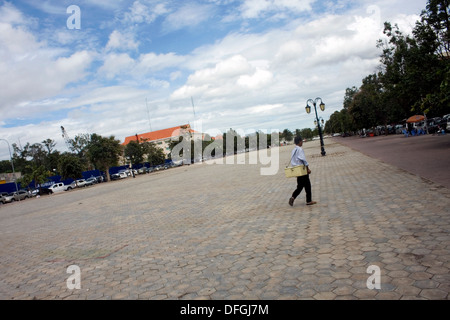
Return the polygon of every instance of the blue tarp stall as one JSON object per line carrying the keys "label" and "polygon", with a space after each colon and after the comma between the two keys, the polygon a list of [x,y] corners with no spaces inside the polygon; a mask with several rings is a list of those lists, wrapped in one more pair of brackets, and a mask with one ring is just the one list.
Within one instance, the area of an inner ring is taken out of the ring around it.
{"label": "blue tarp stall", "polygon": [[[121,170],[126,170],[130,169],[129,165],[122,165],[124,166],[112,167],[109,170],[110,175],[117,173]],[[154,168],[158,165],[153,165],[153,166],[149,163],[147,162],[143,164],[141,163],[132,165],[132,169],[139,170],[139,169],[144,167],[149,168]],[[170,165],[173,163],[171,159],[166,159],[164,163],[160,165]]]}
{"label": "blue tarp stall", "polygon": [[110,175],[117,173],[121,170],[124,170],[129,169],[129,166],[125,165],[123,166],[115,167],[111,167],[109,170]]}
{"label": "blue tarp stall", "polygon": [[[56,183],[63,182],[66,186],[72,183],[75,179],[70,179],[62,180],[62,177],[58,175],[59,176],[53,176],[48,178],[47,182],[44,183],[40,186],[43,188],[47,188]],[[82,172],[82,178],[87,179],[91,177],[96,177],[105,175],[101,171],[97,170],[93,170],[89,171]],[[0,192],[6,192],[10,193],[16,191],[15,183],[11,182],[13,183],[0,184]],[[35,189],[35,183],[33,180],[29,185],[24,187],[18,182],[17,185],[18,190],[23,189],[31,189],[31,190]]]}
{"label": "blue tarp stall", "polygon": [[[47,182],[44,183],[40,185],[41,188],[47,188],[53,185],[53,184],[61,182],[65,184],[66,185],[70,184],[75,180],[71,179],[66,179],[64,180],[63,181],[61,176],[54,176],[48,178]],[[35,183],[33,180],[26,188],[35,189]],[[39,188],[39,186],[38,184],[37,188]]]}
{"label": "blue tarp stall", "polygon": [[136,164],[132,166],[133,169],[138,170],[144,167],[149,168],[150,166],[150,164],[149,163],[146,163],[142,164]]}
{"label": "blue tarp stall", "polygon": [[[7,192],[9,193],[14,192],[16,191],[16,187],[15,183],[6,183],[4,184],[0,184],[0,192]],[[21,188],[21,187],[20,183],[17,183],[17,187],[19,191]]]}
{"label": "blue tarp stall", "polygon": [[99,170],[89,170],[91,171],[86,171],[82,173],[82,178],[84,179],[88,179],[92,177],[97,177],[105,175]]}

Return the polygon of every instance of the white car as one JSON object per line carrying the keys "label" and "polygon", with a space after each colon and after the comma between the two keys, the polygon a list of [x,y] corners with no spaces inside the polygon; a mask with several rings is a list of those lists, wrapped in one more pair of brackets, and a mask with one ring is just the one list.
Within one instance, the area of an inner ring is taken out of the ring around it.
{"label": "white car", "polygon": [[71,186],[64,185],[64,183],[56,183],[54,184],[47,189],[51,192],[49,193],[55,193],[70,190],[71,188]]}
{"label": "white car", "polygon": [[128,170],[120,170],[120,171],[116,173],[111,175],[111,179],[113,180],[124,179],[131,175]]}
{"label": "white car", "polygon": [[85,187],[86,185],[86,180],[84,179],[79,179],[75,181],[77,182],[75,183],[79,186],[77,187]]}
{"label": "white car", "polygon": [[3,204],[10,203],[14,201],[15,201],[14,193],[8,193],[10,194],[2,195],[1,200]]}
{"label": "white car", "polygon": [[85,186],[88,186],[93,185],[98,183],[97,178],[93,177],[88,178],[85,182]]}
{"label": "white car", "polygon": [[86,186],[86,182],[85,179],[78,179],[74,181],[68,186],[71,188],[71,189],[84,187]]}

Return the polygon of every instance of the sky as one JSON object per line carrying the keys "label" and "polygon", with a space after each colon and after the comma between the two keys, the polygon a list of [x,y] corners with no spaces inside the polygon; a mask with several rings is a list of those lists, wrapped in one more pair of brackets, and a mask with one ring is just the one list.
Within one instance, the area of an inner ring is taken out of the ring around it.
{"label": "sky", "polygon": [[[383,25],[385,21],[397,24],[404,33],[410,33],[427,4],[426,0],[211,0],[67,0],[50,1],[18,0],[0,1],[0,138],[21,146],[53,139],[59,152],[68,151],[61,133],[62,125],[71,139],[79,134],[94,133],[124,141],[125,137],[189,123],[207,133],[224,132],[231,128],[245,132],[314,128],[314,115],[305,113],[307,99],[321,98],[326,105],[325,113],[319,110],[319,116],[327,121],[332,113],[341,110],[346,88],[359,87],[363,78],[379,70],[381,50],[376,47],[377,40],[383,38]],[[0,161],[9,159],[8,145],[0,139]]]}

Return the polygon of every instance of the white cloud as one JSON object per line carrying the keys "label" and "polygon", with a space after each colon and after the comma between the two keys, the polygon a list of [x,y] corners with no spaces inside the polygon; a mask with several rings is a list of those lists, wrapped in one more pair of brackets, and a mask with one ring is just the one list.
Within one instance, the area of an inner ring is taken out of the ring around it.
{"label": "white cloud", "polygon": [[[126,53],[122,53],[118,54],[113,52],[106,55],[103,59],[104,63],[98,70],[98,74],[110,80],[136,82],[136,81],[141,83],[153,75],[153,73],[168,69],[179,67],[185,61],[185,57],[177,55],[173,53],[163,54],[157,54],[153,53],[141,54],[138,58],[134,59]],[[172,72],[173,76],[169,74],[169,78],[176,79],[176,76],[180,76],[181,72]],[[162,83],[153,78],[152,83]],[[167,87],[167,83],[164,82],[164,87]]]}
{"label": "white cloud", "polygon": [[139,46],[139,43],[135,41],[133,33],[122,33],[118,30],[114,30],[109,36],[109,40],[106,46],[106,50],[108,51],[113,50],[137,50]]}
{"label": "white cloud", "polygon": [[196,3],[186,3],[182,2],[184,3],[175,11],[167,15],[167,16],[164,22],[164,29],[167,33],[189,27],[194,27],[209,19],[213,16],[214,12],[214,7],[211,5],[203,5]]}
{"label": "white cloud", "polygon": [[[91,64],[94,58],[94,54],[87,51],[72,52],[69,56],[65,50],[57,48],[48,48],[44,42],[38,42],[34,35],[26,28],[27,20],[12,7],[4,6],[1,10],[0,15],[4,15],[6,10],[10,15],[9,23],[0,22],[0,84],[0,95],[2,99],[1,109],[3,117],[15,117],[21,110],[12,109],[15,105],[19,105],[29,101],[39,100],[56,95],[69,84],[83,79],[86,75],[87,69]],[[15,20],[10,19],[15,16]]]}
{"label": "white cloud", "polygon": [[8,2],[4,2],[3,6],[0,7],[0,22],[3,24],[8,24],[12,25],[21,24],[26,24],[31,21],[28,19],[18,10],[10,3]]}
{"label": "white cloud", "polygon": [[170,80],[173,81],[177,80],[178,79],[182,76],[182,72],[180,71],[174,71],[176,72],[172,72],[170,75]]}
{"label": "white cloud", "polygon": [[[186,103],[192,95],[198,101],[199,109],[197,115],[213,123],[214,116],[222,122],[231,124],[239,122],[262,124],[267,120],[260,116],[265,112],[257,106],[272,105],[282,105],[282,107],[272,110],[277,123],[287,125],[290,120],[280,114],[281,110],[288,112],[295,110],[302,113],[307,99],[322,96],[329,107],[326,112],[330,114],[341,107],[346,87],[359,86],[363,77],[374,72],[379,64],[379,52],[375,45],[382,33],[377,11],[367,11],[365,7],[362,11],[349,15],[325,15],[308,23],[298,21],[289,28],[272,30],[267,32],[254,34],[232,33],[214,44],[197,48],[185,63],[192,71],[185,84],[173,92],[170,99],[175,103]],[[298,127],[312,127],[312,120],[303,125],[298,123]],[[209,107],[202,113],[201,105]],[[254,114],[252,119],[248,113]]]}
{"label": "white cloud", "polygon": [[125,21],[131,23],[145,23],[149,24],[153,22],[160,16],[167,14],[169,11],[166,7],[166,2],[156,3],[152,3],[149,5],[136,0],[125,15]]}
{"label": "white cloud", "polygon": [[246,19],[250,19],[259,18],[267,14],[278,14],[284,11],[288,11],[296,13],[299,13],[312,10],[311,5],[315,0],[245,0],[240,9],[242,17]]}
{"label": "white cloud", "polygon": [[133,67],[134,69],[135,62],[129,55],[125,53],[119,54],[112,53],[105,57],[103,66],[99,70],[99,74],[104,74],[108,79],[112,79],[118,75],[120,75],[124,73],[128,73]]}
{"label": "white cloud", "polygon": [[241,7],[242,15],[245,18],[257,18],[261,12],[264,12],[270,9],[272,5],[272,1],[268,0],[245,0]]}
{"label": "white cloud", "polygon": [[244,75],[240,76],[237,82],[238,85],[248,89],[255,90],[261,89],[271,83],[273,76],[271,72],[270,71],[258,69],[254,74],[250,75]]}
{"label": "white cloud", "polygon": [[[240,7],[235,1],[210,0],[201,4],[166,2],[155,0],[138,0],[127,6],[126,13],[115,13],[127,24],[123,30],[116,25],[99,22],[100,28],[95,41],[89,40],[85,51],[69,45],[73,41],[81,42],[80,36],[63,30],[55,30],[54,39],[38,33],[37,22],[25,16],[10,3],[0,6],[0,92],[2,99],[1,110],[3,126],[22,115],[45,114],[55,111],[55,122],[44,122],[11,128],[0,128],[0,135],[12,142],[39,142],[49,137],[58,141],[58,147],[64,146],[60,133],[60,125],[64,125],[72,135],[85,132],[113,135],[119,138],[150,130],[146,104],[147,99],[154,131],[194,120],[190,98],[194,98],[197,119],[204,119],[205,128],[264,128],[293,129],[313,126],[313,119],[305,115],[304,106],[307,99],[321,96],[328,106],[323,118],[341,108],[345,88],[360,85],[362,78],[373,72],[378,65],[378,54],[376,43],[385,20],[397,23],[403,28],[411,28],[418,17],[413,9],[398,9],[406,1],[364,0],[345,14],[327,13],[296,20],[292,19],[292,13],[304,14],[311,10],[312,1],[244,1]],[[248,19],[291,17],[283,26],[249,33],[239,22],[223,37],[197,47],[188,54],[182,55],[173,49],[167,50],[152,37],[157,33],[141,33],[143,28],[136,24],[149,24],[160,27],[159,40],[171,42],[173,38],[165,38],[178,30],[198,26],[214,17],[218,21],[222,20],[217,5],[226,3],[235,5],[234,10],[227,10],[226,14]],[[145,42],[151,35],[153,47],[145,52],[139,41]],[[125,1],[114,3],[115,10],[125,6]],[[104,51],[97,46],[104,41],[108,41]],[[339,12],[346,8],[339,2]],[[61,43],[68,47],[55,47]]]}
{"label": "white cloud", "polygon": [[[205,95],[210,97],[221,96],[231,93],[234,89],[240,91],[244,85],[250,86],[257,84],[257,79],[249,77],[255,75],[255,68],[241,55],[236,55],[232,57],[219,62],[212,68],[206,68],[197,71],[189,77],[186,85],[174,92],[172,96],[173,100],[181,99],[185,99],[192,95]],[[237,84],[240,80],[240,86]]]}
{"label": "white cloud", "polygon": [[138,66],[139,70],[146,71],[157,71],[181,65],[185,58],[174,53],[161,54],[149,53],[147,54],[142,54],[139,58]]}

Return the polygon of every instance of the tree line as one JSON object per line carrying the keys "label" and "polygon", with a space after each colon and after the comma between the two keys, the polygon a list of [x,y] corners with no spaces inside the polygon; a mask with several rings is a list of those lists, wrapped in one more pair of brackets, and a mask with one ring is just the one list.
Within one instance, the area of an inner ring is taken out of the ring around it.
{"label": "tree line", "polygon": [[377,48],[382,50],[378,71],[365,77],[360,87],[347,88],[344,99],[342,110],[334,113],[326,124],[325,133],[342,132],[352,132],[366,128],[371,128],[381,125],[400,123],[414,114],[426,114],[428,118],[437,117],[450,113],[450,25],[449,0],[429,0],[421,14],[421,18],[416,24],[411,35],[405,35],[400,31],[398,26],[385,21],[383,32],[387,38],[378,40]]}
{"label": "tree line", "polygon": [[[73,139],[69,139],[68,144],[69,151],[62,153],[55,149],[56,143],[53,139],[47,139],[39,143],[31,144],[27,142],[24,146],[12,143],[13,151],[12,160],[14,163],[15,171],[23,173],[21,177],[18,181],[23,185],[28,185],[34,181],[35,187],[48,181],[48,178],[58,175],[65,179],[71,178],[75,180],[81,177],[84,171],[97,169],[106,173],[109,180],[109,168],[117,165],[121,156],[123,151],[119,140],[116,140],[114,136],[107,137],[103,137],[97,134],[80,134]],[[5,160],[0,162],[0,172],[11,172],[11,166],[10,161]]]}
{"label": "tree line", "polygon": [[[119,165],[121,157],[125,157],[127,162],[140,163],[147,159],[150,163],[159,164],[163,163],[165,158],[163,151],[150,143],[142,143],[137,146],[132,143],[125,147],[113,136],[105,137],[95,134],[79,134],[73,139],[68,139],[67,143],[69,151],[62,153],[55,149],[56,143],[53,139],[47,139],[39,143],[31,144],[27,143],[23,146],[13,143],[13,152],[12,159],[16,172],[21,172],[22,176],[17,182],[27,186],[34,181],[34,187],[47,182],[50,177],[59,175],[63,180],[70,179],[79,179],[84,171],[92,170],[96,169],[105,173],[107,180],[110,180],[109,173],[109,169]],[[9,160],[0,161],[0,172],[10,173],[12,168]]]}
{"label": "tree line", "polygon": [[[124,147],[114,136],[105,137],[95,134],[80,134],[71,139],[66,140],[69,151],[61,152],[56,149],[56,142],[50,138],[39,143],[20,145],[12,143],[13,153],[12,158],[16,172],[21,172],[22,176],[17,182],[27,186],[34,181],[34,188],[46,182],[49,178],[58,175],[64,180],[69,179],[77,179],[81,177],[83,172],[96,169],[105,173],[107,181],[110,180],[109,169],[119,165],[119,162],[133,165],[147,163],[152,166],[163,164],[166,159],[164,151],[153,142],[141,139],[131,142]],[[209,147],[212,151],[210,155],[214,156],[234,154],[239,150],[250,147],[250,136],[240,136],[235,130],[230,129],[218,140],[213,139],[207,135],[202,138],[199,150],[203,152]],[[198,160],[200,155],[194,154],[196,140],[189,134],[185,134],[177,139],[173,139],[170,144],[170,151],[184,139],[189,140],[189,146],[186,151],[190,154],[189,160]],[[258,149],[263,140],[269,147],[271,144],[271,135],[260,132],[255,132]],[[0,161],[0,172],[10,173],[12,168],[9,160]],[[232,147],[228,146],[227,139],[232,142]],[[171,160],[171,152],[167,158]]]}

